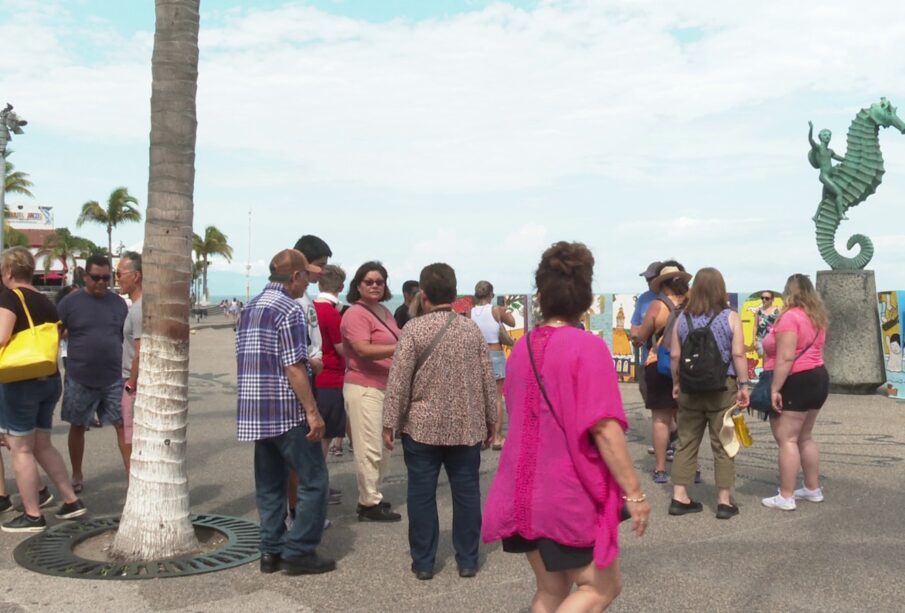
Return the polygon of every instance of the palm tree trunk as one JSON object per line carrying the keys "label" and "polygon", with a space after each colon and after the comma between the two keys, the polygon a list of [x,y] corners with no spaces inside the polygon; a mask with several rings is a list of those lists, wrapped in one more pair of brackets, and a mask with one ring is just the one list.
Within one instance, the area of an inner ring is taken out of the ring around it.
{"label": "palm tree trunk", "polygon": [[195,143],[197,126],[196,113],[199,13],[199,0],[156,0],[156,27],[152,66],[151,135],[148,204],[144,246],[143,330],[137,396],[134,411],[134,431],[130,482],[121,522],[113,546],[114,554],[121,558],[148,560],[184,554],[199,549],[190,518],[188,481],[185,468],[188,395],[189,297],[191,266]]}
{"label": "palm tree trunk", "polygon": [[107,229],[108,239],[108,257],[112,270],[113,266],[112,241],[112,226],[108,223]]}

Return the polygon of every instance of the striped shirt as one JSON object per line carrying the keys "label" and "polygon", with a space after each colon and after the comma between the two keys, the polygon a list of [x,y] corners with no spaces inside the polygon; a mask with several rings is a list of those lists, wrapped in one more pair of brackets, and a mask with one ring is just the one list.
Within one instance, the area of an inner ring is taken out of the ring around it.
{"label": "striped shirt", "polygon": [[237,368],[237,440],[250,441],[276,437],[306,422],[304,411],[285,374],[285,367],[307,360],[307,346],[306,323],[303,309],[288,293],[282,284],[270,283],[242,311],[238,322],[236,338]]}

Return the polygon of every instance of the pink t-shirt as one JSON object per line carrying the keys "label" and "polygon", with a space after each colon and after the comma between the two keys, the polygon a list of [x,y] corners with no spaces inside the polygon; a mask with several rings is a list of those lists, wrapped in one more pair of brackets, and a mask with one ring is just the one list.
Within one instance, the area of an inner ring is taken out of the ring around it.
{"label": "pink t-shirt", "polygon": [[794,307],[783,313],[763,341],[765,356],[764,370],[774,371],[776,359],[776,334],[782,332],[794,332],[796,336],[796,345],[795,354],[799,356],[792,365],[791,374],[807,371],[824,365],[823,350],[825,343],[826,334],[825,330],[818,331],[804,310],[799,307]]}
{"label": "pink t-shirt", "polygon": [[344,382],[382,390],[385,389],[393,357],[376,360],[364,359],[357,355],[352,347],[352,342],[367,341],[373,344],[386,345],[395,345],[401,333],[391,312],[382,305],[377,305],[377,309],[382,313],[384,323],[377,319],[376,315],[361,304],[354,304],[343,315],[340,329],[346,356],[347,369]]}
{"label": "pink t-shirt", "polygon": [[508,361],[504,391],[509,421],[509,428],[497,471],[486,500],[482,533],[485,543],[519,534],[526,539],[548,538],[569,547],[594,547],[594,560],[599,567],[607,567],[618,555],[618,516],[623,503],[621,490],[604,463],[589,433],[592,426],[605,419],[614,419],[627,428],[612,357],[604,341],[598,337],[571,327],[556,328],[545,326],[532,330],[529,339],[554,411],[544,401],[528,356],[525,338],[517,342]]}

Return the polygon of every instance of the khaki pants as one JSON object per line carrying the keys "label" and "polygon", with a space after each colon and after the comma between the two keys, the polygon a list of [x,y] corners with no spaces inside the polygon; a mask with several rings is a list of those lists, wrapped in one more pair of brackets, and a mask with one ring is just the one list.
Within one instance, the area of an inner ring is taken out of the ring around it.
{"label": "khaki pants", "polygon": [[346,383],[343,388],[344,402],[350,425],[359,495],[358,503],[364,506],[374,506],[382,501],[382,495],[379,490],[387,465],[389,454],[384,450],[382,440],[384,391],[375,388]]}
{"label": "khaki pants", "polygon": [[736,402],[737,383],[735,378],[727,378],[727,390],[723,391],[686,394],[680,392],[678,400],[678,439],[672,468],[671,479],[674,484],[686,486],[693,482],[697,464],[698,453],[705,429],[709,429],[711,446],[714,459],[715,479],[717,487],[730,488],[735,484],[735,466],[734,459],[728,456],[720,443],[719,435],[722,425],[724,412]]}

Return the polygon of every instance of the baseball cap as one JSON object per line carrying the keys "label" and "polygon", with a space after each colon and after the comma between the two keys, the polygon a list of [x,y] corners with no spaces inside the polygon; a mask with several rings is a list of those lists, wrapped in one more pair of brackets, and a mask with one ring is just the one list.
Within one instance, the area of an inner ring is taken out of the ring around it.
{"label": "baseball cap", "polygon": [[284,249],[275,255],[270,263],[270,281],[279,282],[286,282],[290,280],[293,272],[298,271],[305,271],[313,273],[317,273],[321,272],[321,268],[317,266],[309,264],[304,255],[300,251],[293,249]]}
{"label": "baseball cap", "polygon": [[649,281],[657,277],[660,268],[663,263],[659,261],[655,261],[650,263],[644,272],[639,275],[644,277]]}

